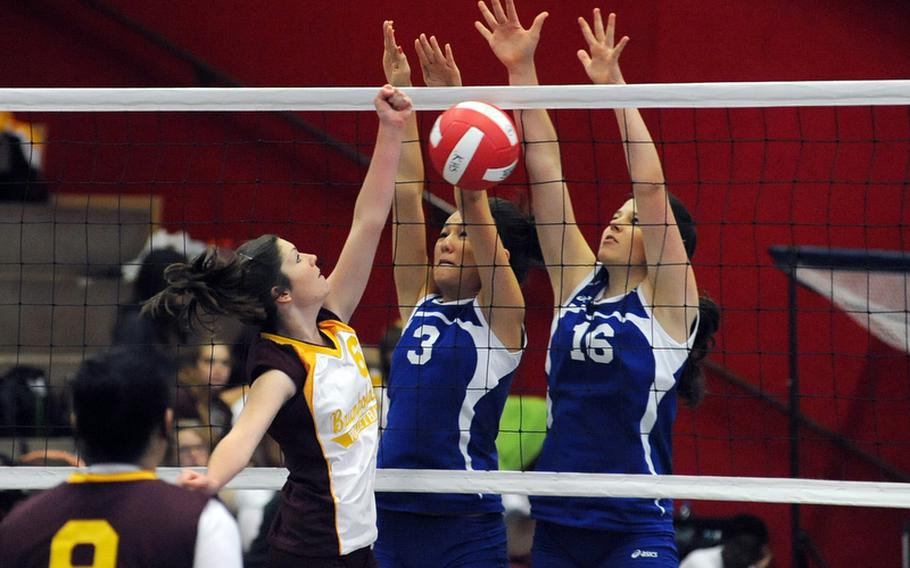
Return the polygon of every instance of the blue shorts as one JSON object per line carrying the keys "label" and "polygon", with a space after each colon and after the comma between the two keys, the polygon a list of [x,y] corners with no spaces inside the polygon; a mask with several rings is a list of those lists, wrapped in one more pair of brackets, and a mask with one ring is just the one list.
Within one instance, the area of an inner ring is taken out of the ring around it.
{"label": "blue shorts", "polygon": [[633,533],[586,529],[555,524],[537,520],[531,556],[533,568],[678,568],[679,562],[673,534],[655,533]]}
{"label": "blue shorts", "polygon": [[507,568],[509,564],[507,555],[506,531],[502,513],[493,513],[465,516],[435,516],[378,509],[377,514],[378,538],[374,545],[374,552],[381,568]]}

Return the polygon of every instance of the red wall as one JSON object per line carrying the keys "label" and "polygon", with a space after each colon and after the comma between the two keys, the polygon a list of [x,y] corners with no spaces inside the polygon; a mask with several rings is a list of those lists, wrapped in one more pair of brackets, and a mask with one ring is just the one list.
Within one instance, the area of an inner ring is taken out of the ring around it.
{"label": "red wall", "polygon": [[[786,279],[771,263],[766,247],[776,244],[822,245],[899,250],[907,249],[910,114],[906,108],[646,111],[646,117],[660,143],[668,181],[700,221],[697,261],[700,286],[724,307],[724,320],[715,360],[783,401],[787,391]],[[240,240],[263,231],[278,231],[330,261],[337,254],[363,169],[315,144],[277,119],[263,114],[72,115],[60,113],[22,117],[49,124],[47,175],[61,192],[153,192],[164,196],[167,226],[186,230],[196,237]],[[633,38],[622,59],[630,82],[883,79],[910,78],[910,46],[906,34],[910,5],[900,2],[683,0],[670,2],[620,0],[606,7],[619,13],[619,32]],[[272,2],[167,3],[120,0],[118,9],[250,86],[361,86],[382,84],[380,22],[392,18],[404,45],[422,30],[452,42],[467,84],[500,84],[505,75],[471,24],[477,16],[475,2]],[[812,419],[855,440],[863,449],[910,471],[905,448],[910,424],[908,358],[885,347],[813,293],[800,291],[802,408]],[[190,69],[74,0],[36,1],[6,5],[0,37],[4,83],[10,86],[191,86],[195,80]],[[680,474],[788,476],[787,423],[782,416],[709,375],[711,395],[697,413],[682,409],[677,425],[676,468]],[[611,113],[558,112],[567,173],[581,220],[592,237],[629,191]],[[896,566],[899,556],[899,530],[906,511],[805,506],[804,525],[830,566]],[[520,7],[526,23],[539,10],[550,9],[538,58],[543,83],[586,83],[574,52],[583,45],[574,17],[591,13],[592,1],[564,0],[557,2],[524,1]],[[516,388],[540,392],[550,297],[543,275],[537,272],[527,288],[531,345]],[[822,478],[880,480],[882,475],[805,432],[802,476]],[[373,281],[355,322],[367,341],[375,341],[395,310],[386,239]],[[768,519],[779,567],[789,565],[789,519],[784,505],[696,503],[695,514],[725,514],[748,509]],[[368,154],[375,126],[372,116],[346,115],[304,117]],[[502,193],[521,200],[525,192],[519,175]]]}

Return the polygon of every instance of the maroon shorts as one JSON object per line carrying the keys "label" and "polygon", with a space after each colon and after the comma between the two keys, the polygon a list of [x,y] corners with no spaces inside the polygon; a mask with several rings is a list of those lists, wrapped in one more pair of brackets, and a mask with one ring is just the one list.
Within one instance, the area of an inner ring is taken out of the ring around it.
{"label": "maroon shorts", "polygon": [[295,555],[270,547],[268,568],[379,568],[370,546],[355,551],[343,556],[321,557],[308,557]]}

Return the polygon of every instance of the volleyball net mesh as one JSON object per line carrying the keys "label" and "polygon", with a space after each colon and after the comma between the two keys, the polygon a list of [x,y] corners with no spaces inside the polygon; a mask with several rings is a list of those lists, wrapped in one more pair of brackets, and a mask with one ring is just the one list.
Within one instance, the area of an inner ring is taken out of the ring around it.
{"label": "volleyball net mesh", "polygon": [[[500,430],[501,466],[518,472],[378,472],[378,490],[632,496],[741,502],[802,503],[899,508],[910,507],[910,367],[908,363],[908,292],[905,250],[910,242],[910,86],[907,81],[870,82],[536,87],[526,88],[411,89],[423,141],[439,110],[465,99],[485,100],[505,108],[549,108],[558,132],[564,172],[581,230],[592,243],[631,191],[613,108],[640,106],[659,150],[668,188],[688,206],[698,225],[698,251],[693,260],[699,285],[722,309],[722,325],[707,366],[707,397],[695,410],[680,406],[674,429],[673,477],[531,471],[546,430],[544,361],[552,313],[552,296],[543,270],[533,270],[525,287],[529,344],[511,390]],[[84,357],[111,344],[119,321],[129,316],[141,262],[150,250],[172,249],[191,257],[208,244],[231,247],[261,233],[277,233],[322,258],[328,273],[349,228],[353,204],[371,153],[376,124],[372,89],[0,89],[0,108],[6,109],[0,167],[0,287],[0,360],[3,366],[0,451],[13,461],[38,466],[0,468],[0,487],[34,489],[53,485],[69,471],[52,450],[78,454],[68,428],[65,383]],[[370,352],[378,389],[399,309],[393,284],[391,237],[383,237],[370,283],[353,323]],[[185,367],[208,361],[207,371],[191,385],[205,410],[185,428],[203,430],[208,445],[229,425],[230,410],[212,408],[213,392],[241,386],[241,379],[214,379],[216,350],[188,346]],[[452,208],[453,195],[426,160],[428,233],[434,235]],[[245,488],[279,488],[284,470],[266,467],[247,469],[233,484]],[[530,209],[524,166],[490,193]],[[813,248],[818,254],[797,269],[771,252]],[[204,347],[234,344],[240,330],[225,324],[216,337],[197,341]],[[177,451],[163,475],[173,477],[184,453]]]}

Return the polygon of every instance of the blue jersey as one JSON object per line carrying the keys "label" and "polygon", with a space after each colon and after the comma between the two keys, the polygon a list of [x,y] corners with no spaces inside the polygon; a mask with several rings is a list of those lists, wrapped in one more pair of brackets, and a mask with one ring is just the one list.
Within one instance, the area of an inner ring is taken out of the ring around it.
{"label": "blue jersey", "polygon": [[[548,432],[537,466],[538,471],[656,474],[672,474],[672,427],[676,414],[676,383],[683,370],[694,333],[685,344],[674,340],[661,326],[646,303],[639,287],[621,296],[599,299],[609,279],[606,269],[598,264],[554,315],[547,364],[549,417]],[[665,499],[536,497],[531,500],[533,517],[557,524],[595,529],[634,532],[672,532],[672,502]]]}
{"label": "blue jersey", "polygon": [[[387,425],[381,436],[378,459],[379,468],[463,470],[498,470],[498,459],[495,444],[500,418],[515,370],[521,359],[521,351],[509,352],[495,335],[484,317],[476,299],[443,302],[439,296],[431,295],[422,299],[408,321],[393,355],[388,390],[390,402]],[[503,511],[499,495],[383,493],[377,495],[377,505],[383,509],[408,512],[438,514],[468,514]]]}

